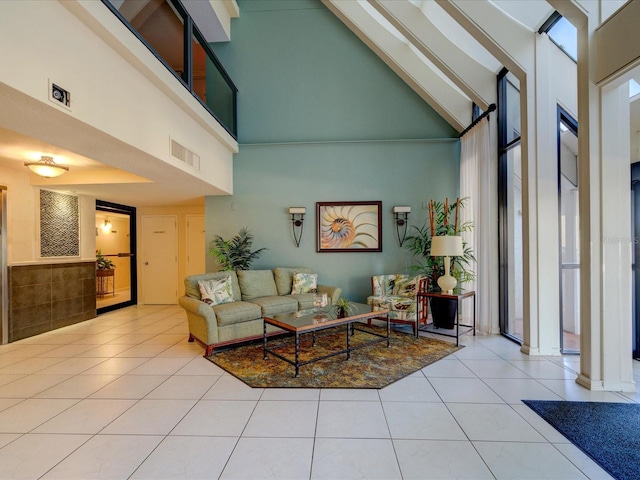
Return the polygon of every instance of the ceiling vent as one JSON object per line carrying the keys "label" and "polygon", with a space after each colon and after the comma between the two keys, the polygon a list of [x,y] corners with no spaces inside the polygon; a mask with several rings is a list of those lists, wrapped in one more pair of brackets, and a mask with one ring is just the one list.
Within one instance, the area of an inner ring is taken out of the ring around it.
{"label": "ceiling vent", "polygon": [[171,139],[171,155],[178,160],[190,166],[199,172],[200,169],[200,156],[179,143],[173,139]]}

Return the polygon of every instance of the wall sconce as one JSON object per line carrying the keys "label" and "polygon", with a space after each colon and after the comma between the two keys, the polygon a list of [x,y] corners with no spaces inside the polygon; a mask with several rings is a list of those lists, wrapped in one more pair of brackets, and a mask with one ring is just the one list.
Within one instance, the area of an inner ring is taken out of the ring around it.
{"label": "wall sconce", "polygon": [[105,219],[103,224],[101,226],[102,231],[105,233],[110,233],[112,229],[112,224],[109,220]]}
{"label": "wall sconce", "polygon": [[299,247],[302,235],[303,230],[303,226],[304,216],[306,212],[306,207],[290,207],[289,212],[291,215],[292,227],[294,239],[297,247]]}
{"label": "wall sconce", "polygon": [[24,166],[26,166],[33,172],[38,175],[48,178],[56,177],[61,175],[67,171],[69,171],[69,168],[55,163],[52,157],[48,156],[41,156],[41,160],[37,162],[25,162]]}
{"label": "wall sconce", "polygon": [[400,245],[402,247],[404,241],[407,233],[408,217],[411,210],[411,206],[393,206],[393,212],[395,217],[397,237]]}

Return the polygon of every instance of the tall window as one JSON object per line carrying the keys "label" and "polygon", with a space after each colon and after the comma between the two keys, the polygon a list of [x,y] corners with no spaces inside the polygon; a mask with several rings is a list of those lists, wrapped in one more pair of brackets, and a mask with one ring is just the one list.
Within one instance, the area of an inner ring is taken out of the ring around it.
{"label": "tall window", "polygon": [[558,106],[558,171],[560,250],[560,288],[561,310],[560,324],[561,330],[561,353],[580,353],[580,258],[578,196],[579,189],[578,178],[578,129],[577,122],[562,108]]}
{"label": "tall window", "polygon": [[502,334],[520,343],[523,339],[523,277],[522,196],[522,184],[520,108],[520,95],[517,79],[511,77],[505,68],[498,76],[498,119],[499,211],[500,301],[500,328]]}

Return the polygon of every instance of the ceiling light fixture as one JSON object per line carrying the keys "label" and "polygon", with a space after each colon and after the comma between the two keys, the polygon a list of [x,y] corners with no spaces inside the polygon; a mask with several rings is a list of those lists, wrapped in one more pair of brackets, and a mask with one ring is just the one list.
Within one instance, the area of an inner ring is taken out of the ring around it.
{"label": "ceiling light fixture", "polygon": [[61,175],[69,170],[69,168],[55,163],[53,157],[47,156],[41,156],[41,160],[37,162],[25,162],[24,166],[26,166],[33,172],[38,175],[48,178],[56,177]]}

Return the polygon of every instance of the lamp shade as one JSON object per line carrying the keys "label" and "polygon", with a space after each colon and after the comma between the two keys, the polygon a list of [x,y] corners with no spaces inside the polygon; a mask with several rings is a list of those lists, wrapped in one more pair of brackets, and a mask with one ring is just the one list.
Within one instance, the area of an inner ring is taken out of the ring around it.
{"label": "lamp shade", "polygon": [[56,177],[61,175],[70,169],[64,166],[59,165],[55,163],[52,157],[48,156],[42,156],[40,161],[36,162],[25,162],[25,166],[26,166],[33,172],[38,175],[48,178]]}
{"label": "lamp shade", "polygon": [[432,239],[430,254],[432,256],[460,256],[464,254],[462,241],[462,237],[458,236],[434,236]]}

